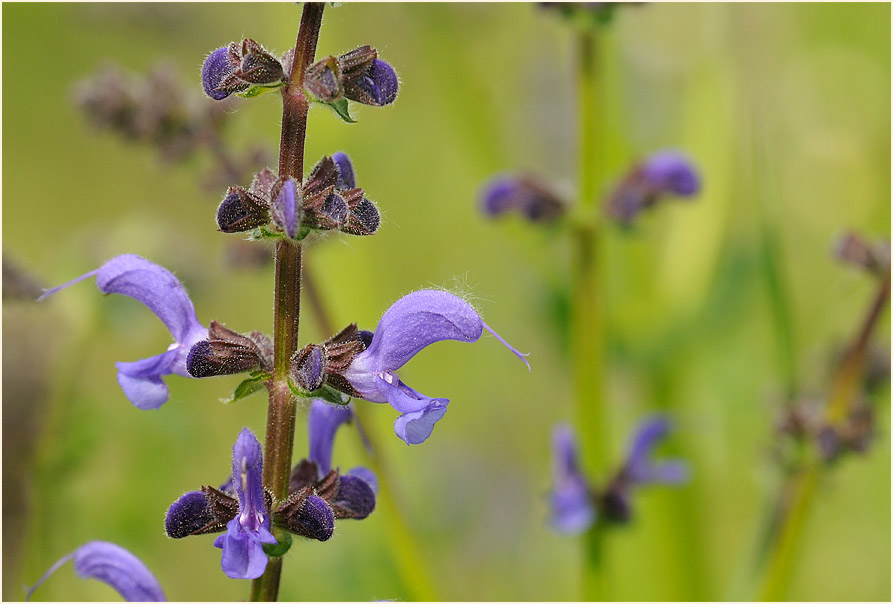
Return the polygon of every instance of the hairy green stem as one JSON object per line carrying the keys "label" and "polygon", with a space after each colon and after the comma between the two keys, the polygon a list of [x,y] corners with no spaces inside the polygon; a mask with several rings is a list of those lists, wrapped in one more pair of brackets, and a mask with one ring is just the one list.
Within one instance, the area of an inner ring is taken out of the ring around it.
{"label": "hairy green stem", "polygon": [[[776,526],[770,541],[764,578],[759,596],[762,601],[777,601],[785,597],[793,571],[797,553],[820,474],[823,468],[820,462],[814,461],[798,471],[793,472],[781,492],[781,496],[776,506]],[[844,421],[858,392],[866,361],[869,338],[889,300],[891,283],[890,275],[886,274],[855,337],[846,350],[837,368],[830,386],[825,415],[826,422],[832,426]]]}
{"label": "hairy green stem", "polygon": [[[575,256],[572,274],[574,286],[570,341],[572,349],[574,393],[584,466],[590,471],[605,469],[608,448],[604,392],[603,346],[604,336],[603,313],[603,294],[599,286],[598,217],[596,204],[603,159],[599,152],[602,145],[598,126],[600,114],[596,44],[596,33],[592,30],[583,30],[578,35],[577,61],[579,129],[579,195],[573,243]],[[585,565],[583,583],[583,599],[598,600],[607,598],[606,579],[603,572],[602,533],[598,523],[584,535]]]}
{"label": "hairy green stem", "polygon": [[[276,246],[274,300],[274,375],[268,384],[269,400],[264,455],[263,484],[272,494],[274,501],[280,501],[286,498],[293,450],[297,403],[288,386],[290,359],[297,349],[299,329],[302,251],[300,243],[280,239]],[[300,183],[303,175],[304,147],[309,103],[303,92],[303,78],[306,68],[313,62],[324,9],[323,3],[305,3],[295,47],[291,81],[282,87],[283,107],[279,172],[280,177],[291,176]],[[278,597],[282,565],[282,558],[271,558],[263,575],[252,582],[251,601],[275,601]]]}

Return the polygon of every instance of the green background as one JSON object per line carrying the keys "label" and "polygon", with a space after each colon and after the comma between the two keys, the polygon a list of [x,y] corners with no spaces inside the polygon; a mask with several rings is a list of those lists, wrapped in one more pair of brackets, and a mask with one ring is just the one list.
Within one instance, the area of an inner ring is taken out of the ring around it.
{"label": "green background", "polygon": [[[693,468],[692,483],[678,489],[648,488],[636,494],[633,524],[612,533],[609,566],[617,599],[747,598],[747,570],[768,495],[778,483],[772,437],[785,382],[766,284],[761,222],[778,238],[772,258],[789,299],[795,364],[802,392],[822,396],[833,351],[853,333],[872,294],[872,280],[830,259],[831,242],[847,228],[890,238],[890,6],[885,4],[650,5],[621,8],[610,31],[604,63],[607,172],[616,180],[634,160],[660,148],[683,148],[700,166],[705,187],[695,202],[662,204],[628,234],[610,226],[605,234],[609,340],[610,448],[620,462],[628,435],[642,415],[666,407],[678,428],[661,454],[687,457]],[[448,600],[578,600],[581,542],[552,533],[545,524],[552,425],[573,418],[565,327],[570,248],[559,229],[535,227],[515,218],[487,221],[476,210],[480,187],[495,173],[529,170],[573,195],[576,172],[573,31],[558,15],[531,5],[348,4],[326,11],[317,56],[373,44],[401,76],[400,96],[390,108],[354,107],[359,123],[348,126],[320,107],[310,113],[306,164],[340,149],[350,153],[361,185],[383,212],[383,225],[375,237],[328,236],[307,246],[305,256],[335,323],[372,328],[391,302],[414,289],[435,286],[466,294],[500,335],[530,355],[531,374],[490,336],[473,345],[445,342],[421,353],[400,376],[425,394],[451,398],[449,412],[426,443],[409,448],[393,435],[391,407],[367,408],[368,425],[393,467],[403,512],[438,598]],[[294,43],[300,9],[293,4],[3,4],[3,253],[45,286],[62,283],[121,253],[138,253],[174,271],[192,294],[201,322],[217,319],[240,331],[272,330],[272,269],[232,269],[225,256],[236,236],[216,233],[213,217],[222,192],[200,187],[208,157],[166,166],[153,150],[89,128],[72,101],[73,85],[107,62],[143,73],[163,57],[196,92],[202,58],[213,48],[248,35],[279,53]],[[163,535],[164,512],[181,493],[225,478],[235,436],[244,425],[264,433],[264,397],[220,405],[239,378],[168,379],[172,399],[158,411],[142,412],[128,404],[115,380],[114,362],[156,355],[170,343],[164,327],[142,305],[121,296],[102,297],[86,282],[38,305],[6,299],[3,306],[3,598],[17,600],[52,562],[90,539],[121,543],[145,561],[172,600],[247,599],[249,584],[224,578],[212,536],[172,541]],[[793,576],[792,600],[890,600],[890,422],[888,384],[875,398],[878,436],[867,455],[846,457],[820,484]],[[285,561],[281,599],[360,600],[414,598],[388,546],[392,520],[377,513],[362,522],[341,521],[330,542],[295,542]],[[272,93],[240,104],[227,129],[228,145],[266,144],[276,156],[280,115],[278,96]],[[67,566],[34,595],[39,600],[115,599],[107,585],[78,579]],[[335,462],[345,468],[365,463],[359,439],[351,428],[336,440]],[[305,308],[301,343],[328,337]],[[299,422],[295,458],[306,452],[306,433]],[[889,353],[887,313],[876,344]]]}

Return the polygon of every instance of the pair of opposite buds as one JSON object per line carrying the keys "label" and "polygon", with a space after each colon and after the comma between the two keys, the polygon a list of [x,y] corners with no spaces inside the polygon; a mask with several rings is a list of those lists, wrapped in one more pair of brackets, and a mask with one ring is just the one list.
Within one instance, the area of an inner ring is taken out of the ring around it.
{"label": "pair of opposite buds", "polygon": [[357,188],[351,161],[346,154],[339,152],[332,157],[325,156],[317,164],[302,187],[292,176],[279,178],[267,168],[256,174],[250,187],[230,186],[218,209],[217,223],[221,231],[229,233],[249,231],[270,226],[277,232],[291,239],[301,240],[312,230],[336,230],[356,235],[370,235],[376,232],[380,224],[380,214],[375,204],[365,197],[363,189]]}
{"label": "pair of opposite buds", "polygon": [[[306,70],[303,84],[306,91],[318,102],[330,104],[346,99],[368,105],[381,106],[391,104],[396,98],[399,84],[396,72],[388,63],[378,58],[377,50],[368,46],[363,46],[336,57],[330,56],[312,65]],[[246,97],[256,96],[269,89],[281,86],[290,80],[294,59],[293,49],[285,53],[280,61],[251,38],[246,38],[239,43],[233,42],[212,52],[206,59],[202,69],[202,82],[205,93],[214,100],[222,100],[234,94]]]}

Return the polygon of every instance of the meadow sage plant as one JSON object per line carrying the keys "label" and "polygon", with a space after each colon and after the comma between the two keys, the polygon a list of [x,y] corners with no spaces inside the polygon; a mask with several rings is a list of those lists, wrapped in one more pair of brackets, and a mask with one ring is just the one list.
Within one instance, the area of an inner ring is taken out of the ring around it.
{"label": "meadow sage plant", "polygon": [[[246,427],[235,437],[228,478],[218,487],[207,485],[176,498],[163,520],[166,535],[174,539],[220,532],[212,544],[222,550],[221,567],[227,578],[252,579],[251,600],[276,600],[283,561],[294,535],[322,542],[333,537],[336,519],[364,519],[374,511],[379,482],[372,470],[360,467],[343,473],[331,463],[336,429],[353,419],[350,397],[389,404],[401,414],[394,423],[397,436],[410,445],[424,442],[446,411],[449,399],[428,397],[407,386],[395,373],[425,347],[443,340],[476,342],[486,329],[523,360],[523,356],[499,337],[472,306],[452,293],[424,289],[402,297],[385,312],[374,332],[360,331],[354,323],[323,343],[298,346],[303,240],[329,230],[362,237],[375,234],[381,224],[379,209],[356,184],[356,173],[351,160],[343,151],[321,158],[306,177],[304,147],[309,109],[314,105],[328,106],[345,122],[353,122],[348,101],[379,107],[395,103],[400,85],[396,72],[370,45],[314,61],[325,4],[306,3],[295,46],[279,58],[250,37],[224,45],[208,54],[201,71],[201,86],[208,97],[218,102],[234,95],[247,98],[278,91],[283,103],[279,170],[261,169],[247,187],[231,183],[217,208],[217,225],[223,233],[247,233],[250,240],[275,242],[274,327],[272,337],[258,331],[241,334],[216,321],[200,322],[185,288],[170,271],[136,255],[124,254],[68,283],[45,292],[44,297],[93,276],[101,293],[118,293],[138,300],[161,319],[175,340],[164,352],[140,361],[117,363],[118,381],[126,397],[139,409],[156,409],[169,399],[166,375],[200,378],[247,373],[228,401],[239,400],[265,388],[269,396],[264,444]],[[50,572],[72,557],[79,576],[104,580],[130,600],[163,600],[165,595],[146,567],[122,547],[102,542],[90,542],[55,564]],[[295,424],[299,408],[309,408],[308,426],[309,456],[292,466]]]}

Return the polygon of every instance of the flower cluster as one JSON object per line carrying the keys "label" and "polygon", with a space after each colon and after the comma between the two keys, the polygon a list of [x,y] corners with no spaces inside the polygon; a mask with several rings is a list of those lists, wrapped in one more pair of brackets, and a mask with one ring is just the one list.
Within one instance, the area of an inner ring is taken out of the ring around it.
{"label": "flower cluster", "polygon": [[312,230],[336,230],[356,235],[370,235],[376,232],[380,224],[380,214],[375,204],[365,197],[364,190],[356,187],[353,165],[345,153],[339,152],[332,157],[325,156],[317,164],[302,186],[290,177],[278,178],[269,168],[259,172],[248,189],[238,186],[230,186],[217,211],[217,224],[222,232],[231,233],[260,229],[279,233],[291,239],[301,239]]}
{"label": "flower cluster", "polygon": [[379,59],[377,51],[369,46],[362,46],[337,57],[329,56],[310,66],[305,75],[305,87],[318,101],[326,103],[334,103],[344,98],[368,105],[381,106],[393,103],[396,98],[399,84],[396,72],[388,63]]}
{"label": "flower cluster", "polygon": [[634,435],[625,461],[608,484],[602,489],[594,488],[580,469],[576,443],[569,425],[557,425],[553,433],[553,487],[550,493],[550,522],[554,529],[562,533],[577,534],[587,530],[599,516],[610,522],[621,523],[629,521],[631,514],[631,492],[633,487],[650,484],[679,484],[687,481],[689,472],[686,463],[676,460],[657,462],[651,459],[652,451],[667,434],[669,429],[668,419],[661,417],[653,417],[642,422]]}
{"label": "flower cluster", "polygon": [[366,468],[356,468],[343,475],[331,466],[333,441],[338,426],[350,420],[352,411],[347,407],[335,407],[315,399],[312,404],[308,426],[311,455],[297,464],[292,471],[287,499],[277,502],[262,486],[263,461],[260,443],[247,428],[242,430],[233,449],[232,478],[218,489],[210,486],[184,494],[172,504],[165,518],[165,532],[169,537],[176,538],[226,531],[214,541],[214,546],[223,549],[221,564],[224,572],[230,578],[249,579],[261,576],[266,568],[268,556],[263,545],[278,545],[271,531],[273,525],[297,535],[323,542],[332,537],[337,518],[363,519],[375,508],[376,479]]}

